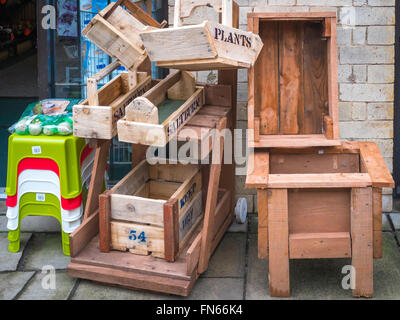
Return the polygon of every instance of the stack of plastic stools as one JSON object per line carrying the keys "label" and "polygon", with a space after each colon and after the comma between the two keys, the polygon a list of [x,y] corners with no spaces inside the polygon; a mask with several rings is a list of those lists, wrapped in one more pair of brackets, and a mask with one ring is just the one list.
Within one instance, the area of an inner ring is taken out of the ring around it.
{"label": "stack of plastic stools", "polygon": [[23,136],[12,134],[9,139],[7,178],[7,186],[6,190],[7,198],[7,207],[9,251],[18,252],[20,248],[20,225],[23,218],[29,215],[50,216],[56,218],[61,226],[63,251],[65,255],[69,255],[69,235],[80,225],[83,215],[83,208],[87,192],[87,186],[89,182],[94,159],[94,151],[89,148],[84,139],[71,136],[62,137],[58,136]]}

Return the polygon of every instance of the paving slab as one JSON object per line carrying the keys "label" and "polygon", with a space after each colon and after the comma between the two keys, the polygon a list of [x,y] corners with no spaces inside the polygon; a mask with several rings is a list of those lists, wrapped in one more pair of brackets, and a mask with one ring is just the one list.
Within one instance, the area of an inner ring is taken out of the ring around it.
{"label": "paving slab", "polygon": [[49,280],[50,272],[45,272],[43,273],[38,271],[29,283],[27,287],[25,287],[21,294],[18,298],[18,300],[63,300],[67,299],[77,279],[67,276],[65,271],[55,271],[55,288],[51,288],[51,280]]}
{"label": "paving slab", "polygon": [[397,300],[400,299],[400,250],[396,243],[396,242],[392,233],[384,232],[383,235],[383,258],[378,260],[374,260],[374,298],[379,300],[384,299],[388,300],[393,299]]}
{"label": "paving slab", "polygon": [[27,232],[61,232],[61,228],[60,224],[56,218],[48,216],[27,216],[22,220],[21,225],[21,230]]}
{"label": "paving slab", "polygon": [[395,230],[400,230],[400,213],[392,213],[391,212],[390,217],[393,223]]}
{"label": "paving slab", "polygon": [[5,214],[0,214],[0,232],[8,232],[7,225],[7,218]]}
{"label": "paving slab", "polygon": [[252,234],[256,234],[258,231],[258,216],[255,214],[249,215],[249,219],[248,217],[249,223],[248,232]]}
{"label": "paving slab", "polygon": [[0,214],[6,214],[7,209],[6,202],[5,200],[0,200]]}
{"label": "paving slab", "polygon": [[48,265],[52,265],[56,269],[65,269],[70,261],[70,257],[64,255],[62,251],[61,233],[37,233],[32,237],[32,241],[30,249],[26,256],[24,267],[25,270],[41,270],[43,266]]}
{"label": "paving slab", "polygon": [[385,231],[392,231],[392,228],[389,222],[388,216],[387,214],[383,214],[382,217],[382,230]]}
{"label": "paving slab", "polygon": [[[22,220],[21,227],[21,232],[61,232],[61,227],[57,219],[47,216],[27,216]],[[7,225],[7,219],[6,215],[0,214],[0,232],[8,232]]]}
{"label": "paving slab", "polygon": [[23,251],[28,242],[32,235],[31,233],[21,233],[20,237],[21,239],[19,252],[15,253],[8,251],[8,247],[9,243],[8,238],[8,233],[0,233],[0,271],[15,271],[22,256]]}
{"label": "paving slab", "polygon": [[87,280],[81,280],[72,298],[74,300],[165,300],[176,299],[176,297],[171,295],[157,293],[153,293],[148,291],[128,289],[98,283]]}
{"label": "paving slab", "polygon": [[240,278],[199,278],[195,284],[191,294],[184,299],[191,300],[242,300],[243,298],[244,279]]}
{"label": "paving slab", "polygon": [[31,278],[34,274],[34,272],[8,272],[6,273],[0,273],[0,300],[10,300],[16,297],[18,293],[22,290],[25,285]]}
{"label": "paving slab", "polygon": [[211,257],[207,271],[200,276],[202,277],[244,277],[245,267],[246,235],[245,233],[226,233],[213,255]]}
{"label": "paving slab", "polygon": [[[351,290],[344,290],[341,285],[342,280],[345,275],[342,271],[343,266],[351,264],[351,259],[303,259],[301,260],[290,260],[290,267],[291,299],[310,299],[314,300],[323,299],[352,299]],[[383,259],[374,261],[374,299],[400,299],[400,252],[391,233],[385,232],[383,235]],[[257,256],[257,239],[256,235],[250,235],[249,244],[248,269],[246,292],[246,299],[260,299],[264,300],[275,299],[269,296],[268,279],[268,260],[259,260]]]}
{"label": "paving slab", "polygon": [[237,222],[235,218],[226,232],[237,233],[245,233],[247,232],[248,224],[248,218],[245,223],[242,224]]}
{"label": "paving slab", "polygon": [[270,298],[269,294],[268,281],[268,259],[258,259],[257,234],[249,233],[249,239],[248,258],[247,281],[245,291],[245,298],[251,300],[269,300]]}

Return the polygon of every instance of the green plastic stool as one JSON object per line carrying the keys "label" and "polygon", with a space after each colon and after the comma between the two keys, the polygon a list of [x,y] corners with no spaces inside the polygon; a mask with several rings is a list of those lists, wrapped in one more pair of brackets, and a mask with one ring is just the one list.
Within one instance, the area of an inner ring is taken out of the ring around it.
{"label": "green plastic stool", "polygon": [[58,165],[60,173],[61,196],[66,199],[71,199],[81,195],[82,189],[80,162],[81,154],[86,144],[85,139],[72,136],[36,136],[12,134],[9,138],[6,194],[13,197],[17,191],[17,176],[18,165],[21,160],[25,158],[45,158],[54,160]]}
{"label": "green plastic stool", "polygon": [[[45,201],[36,201],[36,193],[25,193],[20,199],[19,219],[18,228],[15,230],[8,230],[9,250],[11,252],[18,252],[20,248],[20,230],[21,222],[24,217],[33,215],[40,216],[50,216],[56,218],[59,222],[61,227],[61,214],[60,201],[55,195],[46,193],[45,196]],[[62,243],[63,253],[68,256],[70,255],[69,238],[69,234],[65,233],[61,228],[62,239]]]}

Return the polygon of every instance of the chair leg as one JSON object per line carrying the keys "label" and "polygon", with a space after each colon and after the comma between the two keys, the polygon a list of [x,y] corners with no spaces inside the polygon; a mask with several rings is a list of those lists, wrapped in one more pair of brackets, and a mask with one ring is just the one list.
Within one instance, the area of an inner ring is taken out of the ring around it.
{"label": "chair leg", "polygon": [[61,233],[62,235],[62,246],[64,255],[69,256],[70,256],[70,248],[69,243],[70,245],[69,238],[69,234],[66,233],[62,231]]}
{"label": "chair leg", "polygon": [[13,230],[9,230],[8,233],[9,246],[8,248],[9,252],[15,252],[13,253],[19,252],[20,248],[20,227],[17,228],[19,229]]}

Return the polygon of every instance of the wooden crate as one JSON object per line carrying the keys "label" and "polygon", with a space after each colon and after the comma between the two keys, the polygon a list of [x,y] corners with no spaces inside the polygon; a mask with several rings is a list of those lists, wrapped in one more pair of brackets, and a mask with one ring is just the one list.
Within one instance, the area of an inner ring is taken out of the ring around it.
{"label": "wooden crate", "polygon": [[[135,4],[129,1],[119,1],[116,3],[112,2],[104,9],[97,14],[84,29],[82,32],[87,38],[103,50],[110,56],[119,61],[123,66],[129,70],[135,70],[148,57],[138,33],[145,31],[163,27],[166,23],[160,24],[143,11]],[[130,13],[121,7],[122,4],[130,10]]]}
{"label": "wooden crate", "polygon": [[199,87],[195,85],[194,78],[191,73],[183,71],[175,71],[143,95],[137,98],[130,104],[126,108],[126,116],[117,122],[118,132],[118,139],[124,142],[137,143],[145,145],[164,146],[171,139],[176,136],[181,129],[200,109],[204,103],[204,92],[203,87]]}
{"label": "wooden crate", "polygon": [[249,129],[254,129],[254,140],[249,141],[251,147],[295,147],[328,146],[340,145],[338,123],[337,45],[336,40],[336,14],[331,12],[323,13],[316,12],[288,13],[257,13],[248,13],[248,29],[260,36],[264,46],[254,67],[249,70],[249,86],[248,125]]}
{"label": "wooden crate", "polygon": [[152,61],[156,62],[156,66],[195,71],[200,70],[250,68],[255,62],[262,47],[262,43],[259,37],[249,32],[233,28],[209,21],[206,21],[199,25],[148,31],[140,34],[142,40]]}
{"label": "wooden crate", "polygon": [[[125,115],[125,107],[137,97],[142,95],[152,87],[153,83],[151,77],[144,73],[140,72],[136,73],[128,72],[123,72],[102,87],[101,89],[97,90],[97,81],[94,80],[94,84],[90,86],[91,79],[88,80],[88,98],[80,104],[73,107],[73,119],[74,123],[73,127],[74,135],[79,137],[103,139],[112,139],[117,133],[117,121]],[[133,76],[137,79],[132,79]]]}
{"label": "wooden crate", "polygon": [[[259,36],[247,31],[238,29],[238,12],[239,8],[235,2],[223,0],[215,1],[193,1],[175,0],[175,7],[174,28],[159,30],[151,30],[141,33],[140,36],[151,60],[158,66],[192,71],[197,70],[228,69],[249,68],[254,64],[263,45]],[[213,6],[217,12],[222,14],[222,24],[205,20],[202,24],[181,27],[181,19],[189,16],[195,8],[201,6]]]}
{"label": "wooden crate", "polygon": [[290,295],[289,278],[289,259],[324,258],[352,258],[352,264],[356,271],[356,287],[353,291],[354,296],[373,296],[373,258],[382,258],[382,187],[394,188],[394,183],[376,144],[367,142],[343,142],[341,146],[324,148],[284,149],[275,148],[268,151],[256,151],[254,155],[254,166],[250,165],[246,181],[246,187],[258,189],[258,252],[260,259],[269,256],[270,294],[274,296],[286,296]]}
{"label": "wooden crate", "polygon": [[[136,254],[141,254],[164,258],[169,261],[174,261],[179,252],[186,244],[197,226],[201,221],[203,216],[202,203],[202,184],[201,173],[197,165],[164,164],[150,165],[144,160],[108,192],[101,196],[100,215],[110,215],[111,225],[105,226],[105,233],[100,227],[100,239],[105,239],[105,246],[101,245],[100,249],[104,248],[107,253],[111,244],[111,249],[130,252]],[[102,205],[102,202],[109,203],[109,205]]]}

